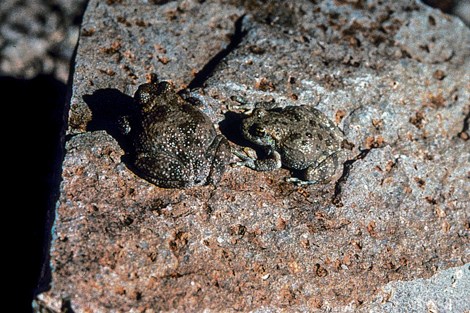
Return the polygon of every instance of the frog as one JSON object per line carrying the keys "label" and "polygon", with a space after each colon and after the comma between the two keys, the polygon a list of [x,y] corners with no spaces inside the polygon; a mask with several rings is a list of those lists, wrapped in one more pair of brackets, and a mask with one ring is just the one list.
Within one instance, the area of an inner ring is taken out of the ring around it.
{"label": "frog", "polygon": [[184,188],[211,184],[216,186],[220,181],[231,156],[231,149],[229,143],[225,137],[217,132],[211,119],[196,106],[178,92],[170,81],[153,81],[139,86],[134,95],[136,110],[129,133],[134,151],[132,163],[137,174],[155,185],[165,188]]}
{"label": "frog", "polygon": [[298,185],[323,184],[339,178],[342,173],[342,164],[346,161],[348,156],[343,133],[324,113],[309,105],[292,105],[281,108],[266,109],[258,107],[245,114],[240,126],[242,138],[264,151],[265,158],[256,158],[246,151],[242,152],[235,149],[234,153],[241,161],[235,165],[244,166],[259,171],[270,171],[285,167],[297,173],[297,177],[290,177],[285,179]]}

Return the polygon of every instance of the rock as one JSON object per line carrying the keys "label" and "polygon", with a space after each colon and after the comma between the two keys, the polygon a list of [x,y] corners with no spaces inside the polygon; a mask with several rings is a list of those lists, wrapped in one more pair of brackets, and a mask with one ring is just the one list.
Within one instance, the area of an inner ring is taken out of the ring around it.
{"label": "rock", "polygon": [[[410,281],[408,286],[422,286],[429,277],[440,277],[458,267],[464,273],[454,292],[462,295],[468,275],[469,197],[470,190],[469,175],[470,148],[468,143],[470,32],[461,21],[414,2],[314,2],[202,1],[160,1],[138,4],[91,0],[85,13],[75,65],[66,148],[51,251],[51,281],[49,290],[41,290],[34,303],[36,311],[45,310],[148,312],[175,310],[303,311],[386,311],[393,304],[408,301],[397,281]],[[206,104],[204,109],[235,149],[241,149],[244,143],[236,129],[241,115],[237,107],[311,105],[322,111],[344,131],[354,157],[344,164],[343,177],[328,185],[296,186],[283,180],[291,174],[285,169],[258,173],[247,168],[229,167],[218,187],[206,186],[183,189],[162,189],[135,175],[127,160],[131,150],[116,122],[132,108],[132,96],[138,85],[150,79],[151,72],[166,80],[172,80],[178,88],[194,87]],[[415,308],[424,307],[426,302],[441,303],[437,292],[450,283],[432,285],[425,296],[416,298]],[[469,310],[468,304],[455,300],[454,313]],[[381,295],[392,287],[401,292],[395,299]]]}
{"label": "rock", "polygon": [[467,265],[442,271],[428,279],[418,279],[407,282],[392,282],[384,286],[378,296],[370,307],[370,311],[375,313],[382,312],[390,313],[407,311],[450,312],[460,312],[467,311],[470,307],[468,303],[466,291],[470,289],[470,269],[468,263]]}
{"label": "rock", "polygon": [[32,79],[40,74],[45,75],[51,74],[63,83],[67,82],[69,71],[70,63],[78,38],[79,23],[86,1],[84,0],[70,2],[62,0],[51,1],[43,0],[28,0],[24,1],[12,0],[3,0],[0,9],[0,34],[0,75],[4,75],[24,79]]}
{"label": "rock", "polygon": [[455,7],[453,9],[452,13],[462,19],[462,20],[468,27],[470,24],[470,1],[461,0],[460,1],[456,1]]}

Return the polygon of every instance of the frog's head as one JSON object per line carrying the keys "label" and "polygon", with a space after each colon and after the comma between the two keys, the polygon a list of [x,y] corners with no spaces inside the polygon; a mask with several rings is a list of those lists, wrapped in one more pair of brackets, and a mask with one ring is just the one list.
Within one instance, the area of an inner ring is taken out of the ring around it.
{"label": "frog's head", "polygon": [[156,103],[155,99],[164,95],[175,95],[174,87],[172,83],[167,81],[162,81],[160,82],[152,82],[143,84],[139,86],[134,96],[134,98],[139,105],[142,112],[146,113],[152,110],[152,109]]}
{"label": "frog's head", "polygon": [[257,108],[252,111],[252,113],[244,122],[242,127],[244,136],[247,140],[262,146],[274,146],[276,141],[277,135],[275,130],[271,129],[266,122],[268,113],[265,109]]}

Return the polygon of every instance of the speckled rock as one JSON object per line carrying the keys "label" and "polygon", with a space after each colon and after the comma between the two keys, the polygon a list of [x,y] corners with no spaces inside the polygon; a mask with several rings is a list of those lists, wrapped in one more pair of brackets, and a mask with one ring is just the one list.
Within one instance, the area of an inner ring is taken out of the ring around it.
{"label": "speckled rock", "polygon": [[384,286],[379,293],[377,298],[370,307],[370,313],[383,313],[408,312],[412,311],[419,312],[468,312],[470,305],[467,298],[470,285],[470,264],[441,271],[429,279],[419,279],[404,282],[400,281],[392,282]]}
{"label": "speckled rock", "polygon": [[[36,310],[87,312],[228,311],[330,311],[335,312],[386,311],[391,303],[405,303],[410,298],[381,296],[396,281],[411,281],[418,285],[452,267],[461,267],[468,279],[469,250],[470,146],[468,140],[470,89],[470,31],[461,21],[412,1],[390,2],[375,1],[271,2],[221,0],[201,1],[158,1],[136,4],[120,1],[91,1],[84,17],[75,68],[60,197],[58,201],[51,253],[51,289],[41,290],[34,303]],[[290,174],[286,168],[264,173],[229,165],[219,185],[177,189],[159,188],[133,173],[127,159],[132,150],[119,129],[118,119],[129,111],[138,85],[150,79],[152,72],[180,87],[193,86],[207,105],[203,109],[237,150],[245,144],[239,135],[240,110],[258,105],[311,105],[322,111],[342,129],[354,155],[345,163],[342,178],[327,185],[298,186],[284,181]],[[449,291],[454,298],[464,294],[465,281]],[[468,304],[455,300],[453,313],[469,310]],[[416,308],[426,307],[422,302],[434,299],[417,297]]]}

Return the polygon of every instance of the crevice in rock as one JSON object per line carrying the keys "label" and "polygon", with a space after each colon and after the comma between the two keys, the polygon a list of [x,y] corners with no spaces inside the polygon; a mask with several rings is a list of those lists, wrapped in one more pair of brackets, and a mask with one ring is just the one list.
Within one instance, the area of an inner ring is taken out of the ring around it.
{"label": "crevice in rock", "polygon": [[371,149],[367,149],[361,150],[359,154],[352,159],[347,161],[343,164],[343,172],[341,176],[337,181],[335,185],[335,190],[334,194],[332,198],[332,202],[335,206],[339,207],[343,206],[341,196],[342,188],[349,176],[350,170],[352,169],[353,165],[356,161],[364,159],[372,149],[376,149],[374,148],[369,148]]}
{"label": "crevice in rock", "polygon": [[458,133],[458,137],[463,138],[465,138],[465,136],[468,136],[469,125],[470,115],[470,110],[466,115],[464,119],[463,124],[462,130]]}
{"label": "crevice in rock", "polygon": [[243,30],[243,22],[245,15],[241,15],[235,22],[235,30],[232,36],[229,44],[206,63],[204,67],[198,72],[188,86],[189,89],[199,88],[203,86],[206,81],[211,75],[220,62],[229,54],[236,49],[246,35],[248,30]]}
{"label": "crevice in rock", "polygon": [[63,301],[61,307],[61,312],[72,313],[74,313],[75,312],[72,307],[72,304],[70,299],[63,299]]}

